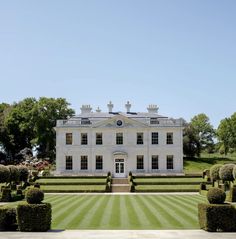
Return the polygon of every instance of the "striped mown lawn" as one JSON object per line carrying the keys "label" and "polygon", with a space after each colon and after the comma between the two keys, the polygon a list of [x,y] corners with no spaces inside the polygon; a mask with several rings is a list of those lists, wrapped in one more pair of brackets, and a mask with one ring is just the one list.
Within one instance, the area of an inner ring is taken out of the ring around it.
{"label": "striped mown lawn", "polygon": [[52,229],[198,229],[199,227],[197,217],[197,204],[206,200],[203,196],[197,195],[46,195],[45,201],[52,203],[53,217]]}

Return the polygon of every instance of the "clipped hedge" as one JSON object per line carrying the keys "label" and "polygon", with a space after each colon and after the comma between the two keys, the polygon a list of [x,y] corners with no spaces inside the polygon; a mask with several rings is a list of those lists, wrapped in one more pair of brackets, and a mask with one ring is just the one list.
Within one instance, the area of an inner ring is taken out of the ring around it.
{"label": "clipped hedge", "polygon": [[17,228],[16,213],[16,209],[14,208],[10,208],[6,206],[4,207],[0,207],[0,231],[15,231]]}
{"label": "clipped hedge", "polygon": [[232,202],[236,202],[236,186],[232,186],[234,187],[231,187],[229,194],[229,196],[228,201]]}
{"label": "clipped hedge", "polygon": [[220,169],[222,166],[222,164],[217,164],[213,165],[210,169],[210,177],[212,181],[215,181],[220,180],[220,176],[219,173]]}
{"label": "clipped hedge", "polygon": [[9,188],[3,188],[2,191],[1,201],[4,202],[10,202],[11,200],[11,189]]}
{"label": "clipped hedge", "polygon": [[52,214],[51,204],[47,203],[44,203],[40,204],[21,204],[17,206],[17,220],[18,226],[20,231],[33,232],[44,232],[50,230],[51,226],[51,222]]}
{"label": "clipped hedge", "polygon": [[4,166],[5,165],[0,164],[0,183],[5,183],[9,181],[10,175],[10,171],[9,171],[8,167]]}
{"label": "clipped hedge", "polygon": [[37,188],[32,188],[34,189],[29,189],[26,194],[26,201],[30,204],[39,204],[43,201],[44,197],[44,194],[42,190],[41,192],[41,190]]}
{"label": "clipped hedge", "polygon": [[209,203],[214,204],[223,204],[225,200],[226,196],[226,194],[223,190],[219,188],[214,188],[214,187],[209,189],[207,194],[207,198],[209,202]]}
{"label": "clipped hedge", "polygon": [[236,232],[236,210],[234,206],[227,204],[206,204],[200,203],[202,204],[198,204],[198,216],[200,227],[201,229],[212,232],[220,231],[225,232]]}
{"label": "clipped hedge", "polygon": [[221,180],[226,181],[234,181],[233,172],[233,170],[235,166],[235,164],[226,164],[222,166],[219,171],[219,175]]}

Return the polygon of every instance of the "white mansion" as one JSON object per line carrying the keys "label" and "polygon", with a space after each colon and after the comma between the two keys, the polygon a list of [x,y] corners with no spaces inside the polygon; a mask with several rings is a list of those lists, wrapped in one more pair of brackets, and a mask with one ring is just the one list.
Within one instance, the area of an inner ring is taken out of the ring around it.
{"label": "white mansion", "polygon": [[113,177],[127,177],[129,171],[138,174],[152,174],[183,173],[183,159],[182,120],[165,117],[158,114],[158,107],[155,105],[151,105],[147,108],[148,112],[142,113],[130,112],[131,105],[128,101],[125,106],[127,112],[113,112],[113,105],[110,101],[108,105],[108,112],[104,113],[98,108],[96,112],[92,112],[92,108],[88,105],[81,106],[81,114],[65,120],[58,120],[55,128],[56,132],[56,168],[57,174],[79,174],[83,175],[104,174],[110,171]]}

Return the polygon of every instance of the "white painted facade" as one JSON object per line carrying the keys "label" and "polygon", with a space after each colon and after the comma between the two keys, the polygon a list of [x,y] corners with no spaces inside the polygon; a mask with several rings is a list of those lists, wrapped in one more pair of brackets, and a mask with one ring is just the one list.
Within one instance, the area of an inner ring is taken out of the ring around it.
{"label": "white painted facade", "polygon": [[[87,175],[100,174],[106,174],[109,170],[114,177],[126,177],[130,171],[137,174],[174,174],[183,172],[183,157],[182,120],[165,117],[158,114],[156,105],[149,105],[147,113],[138,113],[130,112],[131,105],[127,101],[126,108],[126,113],[116,112],[112,112],[113,106],[111,102],[108,105],[109,113],[102,112],[98,109],[94,113],[89,105],[83,105],[81,109],[81,114],[66,120],[58,120],[55,128],[56,132],[56,168],[57,174]],[[86,134],[87,136],[87,144],[82,144],[86,142]]]}

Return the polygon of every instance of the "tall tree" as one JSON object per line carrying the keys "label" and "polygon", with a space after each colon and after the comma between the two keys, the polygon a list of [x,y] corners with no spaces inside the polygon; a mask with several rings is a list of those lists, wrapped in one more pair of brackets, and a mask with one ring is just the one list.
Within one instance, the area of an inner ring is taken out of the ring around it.
{"label": "tall tree", "polygon": [[51,98],[41,97],[38,102],[34,110],[37,112],[37,118],[35,122],[35,126],[36,136],[34,140],[34,144],[37,145],[37,149],[39,154],[44,157],[46,156],[51,157],[55,157],[55,143],[56,137],[54,129],[56,125],[56,120],[60,119],[64,119],[74,114],[74,110],[68,107],[70,104],[63,98]]}
{"label": "tall tree", "polygon": [[197,115],[192,118],[190,123],[193,128],[195,132],[199,138],[200,151],[205,150],[210,150],[214,144],[215,131],[209,121],[209,118],[204,114],[202,113]]}
{"label": "tall tree", "polygon": [[229,152],[230,149],[236,151],[236,112],[229,118],[222,119],[218,127],[217,132],[217,136],[220,142],[220,143],[223,147],[225,155]]}
{"label": "tall tree", "polygon": [[189,157],[200,156],[200,146],[199,137],[197,133],[194,128],[193,128],[191,124],[189,124],[185,126],[183,137],[183,152],[185,156]]}

